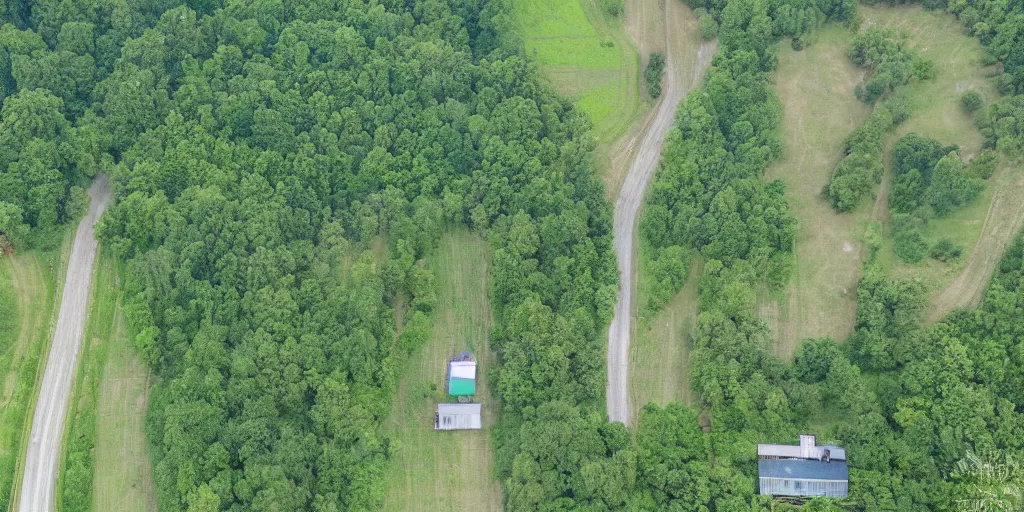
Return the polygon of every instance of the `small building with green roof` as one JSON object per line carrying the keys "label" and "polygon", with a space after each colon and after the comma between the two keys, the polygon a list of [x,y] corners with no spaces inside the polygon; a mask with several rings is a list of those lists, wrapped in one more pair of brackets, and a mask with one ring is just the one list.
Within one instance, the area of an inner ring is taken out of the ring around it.
{"label": "small building with green roof", "polygon": [[448,394],[456,396],[469,396],[475,394],[476,369],[477,365],[476,361],[450,361],[449,365],[448,380]]}

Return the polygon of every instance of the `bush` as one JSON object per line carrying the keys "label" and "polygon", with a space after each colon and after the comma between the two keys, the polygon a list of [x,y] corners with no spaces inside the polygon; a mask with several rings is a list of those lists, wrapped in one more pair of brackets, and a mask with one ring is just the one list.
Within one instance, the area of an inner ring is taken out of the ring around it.
{"label": "bush", "polygon": [[933,246],[930,255],[933,259],[944,262],[948,262],[954,260],[959,259],[962,253],[962,248],[951,240],[947,238],[943,238]]}
{"label": "bush", "polygon": [[681,289],[688,275],[688,265],[689,259],[686,251],[680,246],[674,245],[661,249],[649,248],[650,257],[645,254],[647,267],[645,276],[640,277],[647,283],[648,300],[646,307],[652,313],[658,311],[671,300],[672,296]]}
{"label": "bush", "polygon": [[664,71],[665,59],[663,53],[655,52],[650,55],[649,60],[644,72],[644,76],[648,91],[650,96],[656,99],[660,97],[661,91],[661,83]]}
{"label": "bush", "polygon": [[882,103],[890,112],[892,115],[892,121],[893,125],[898,125],[910,118],[912,107],[909,99],[903,94],[896,94]]}
{"label": "bush", "polygon": [[624,0],[601,0],[601,7],[603,11],[611,17],[616,18],[622,15],[624,11]]}
{"label": "bush", "polygon": [[914,216],[905,214],[895,214],[893,218],[892,225],[894,248],[895,253],[904,263],[913,264],[921,262],[928,253],[929,247],[920,232],[923,222]]}
{"label": "bush", "polygon": [[878,159],[868,153],[858,152],[846,156],[837,166],[830,182],[826,187],[825,194],[834,209],[840,212],[846,212],[852,210],[858,203],[863,196],[870,192],[872,185],[879,180],[884,170]]}
{"label": "bush", "polygon": [[836,341],[827,337],[819,339],[807,339],[802,342],[795,355],[795,370],[798,378],[805,383],[815,383],[824,381],[834,360],[843,354]]}
{"label": "bush", "polygon": [[963,165],[957,152],[953,151],[938,161],[932,173],[932,179],[927,194],[929,202],[938,217],[944,217],[976,198],[983,186],[980,180],[963,172]]}
{"label": "bush", "polygon": [[989,179],[995,173],[999,159],[998,154],[990,150],[983,150],[979,155],[970,161],[968,168],[968,173],[973,176],[985,180]]}
{"label": "bush", "polygon": [[718,35],[719,25],[711,15],[705,15],[698,18],[698,28],[703,40],[708,40],[714,39]]}
{"label": "bush", "polygon": [[980,109],[983,105],[983,100],[980,94],[975,91],[968,91],[961,96],[961,104],[963,109],[968,113],[973,113]]}

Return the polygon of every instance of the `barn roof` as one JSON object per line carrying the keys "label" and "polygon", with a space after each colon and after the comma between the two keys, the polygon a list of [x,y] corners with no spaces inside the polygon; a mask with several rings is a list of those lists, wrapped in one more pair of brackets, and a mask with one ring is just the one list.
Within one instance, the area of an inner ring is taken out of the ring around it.
{"label": "barn roof", "polygon": [[759,478],[776,478],[822,480],[831,480],[848,481],[849,477],[848,468],[846,462],[841,460],[835,460],[828,462],[817,460],[795,459],[762,459],[758,461]]}
{"label": "barn roof", "polygon": [[482,429],[481,412],[481,404],[477,403],[465,403],[453,404],[443,403],[437,405],[437,412],[438,416],[435,429],[440,430]]}

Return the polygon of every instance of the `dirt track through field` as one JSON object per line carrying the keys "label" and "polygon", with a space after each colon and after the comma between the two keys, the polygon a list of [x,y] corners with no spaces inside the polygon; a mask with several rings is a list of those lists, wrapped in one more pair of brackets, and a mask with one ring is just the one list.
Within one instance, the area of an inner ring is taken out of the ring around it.
{"label": "dirt track through field", "polygon": [[77,231],[68,266],[62,301],[56,327],[35,409],[27,453],[18,510],[22,512],[52,512],[55,508],[55,489],[68,403],[83,335],[94,262],[98,244],[94,236],[94,226],[112,199],[107,177],[98,175],[88,191],[92,199],[88,213],[81,221]]}
{"label": "dirt track through field", "polygon": [[[632,325],[634,280],[635,230],[646,188],[660,160],[661,150],[665,138],[674,125],[676,107],[689,91],[699,86],[716,50],[716,43],[691,44],[681,52],[679,42],[695,40],[684,29],[695,30],[695,24],[683,22],[683,5],[673,1],[664,1],[661,14],[649,7],[657,3],[638,1],[628,2],[627,15],[631,33],[644,58],[651,49],[665,48],[666,74],[662,96],[650,115],[643,121],[640,130],[626,135],[612,154],[629,155],[632,160],[615,207],[613,234],[620,276],[620,291],[612,322],[609,329],[607,401],[609,420],[622,422],[628,426],[632,421],[628,387],[629,347]],[[643,36],[649,32],[641,26],[647,23],[664,23],[664,44],[652,44]],[[613,165],[628,165],[620,161]]]}
{"label": "dirt track through field", "polygon": [[1024,203],[1021,199],[1024,195],[1024,179],[1016,180],[1012,188],[1003,188],[996,192],[983,224],[981,237],[969,258],[969,262],[955,279],[933,299],[933,307],[929,316],[929,322],[935,322],[957,308],[975,307],[979,304],[991,275],[1002,257],[1007,244],[1011,243],[1024,225]]}

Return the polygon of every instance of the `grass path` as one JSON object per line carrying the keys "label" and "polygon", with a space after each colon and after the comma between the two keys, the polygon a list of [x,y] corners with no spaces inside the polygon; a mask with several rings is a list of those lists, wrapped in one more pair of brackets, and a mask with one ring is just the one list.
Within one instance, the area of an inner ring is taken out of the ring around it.
{"label": "grass path", "polygon": [[10,293],[4,294],[4,303],[0,305],[10,317],[0,334],[0,392],[0,504],[4,509],[8,508],[17,461],[21,453],[25,419],[29,412],[29,398],[33,393],[36,372],[42,347],[45,343],[45,333],[49,315],[47,306],[51,287],[44,277],[38,257],[34,253],[0,258],[0,286],[8,287]]}
{"label": "grass path", "polygon": [[6,510],[17,496],[18,488],[14,481],[22,466],[25,448],[23,441],[28,438],[29,421],[46,350],[55,319],[55,310],[70,248],[70,237],[65,237],[63,245],[54,250],[26,252],[0,258],[0,286],[7,287],[7,293],[0,291],[0,312],[11,314],[7,322],[0,321],[0,510]]}
{"label": "grass path", "polygon": [[830,25],[820,28],[815,43],[799,53],[784,44],[779,52],[779,65],[774,77],[774,88],[783,103],[782,133],[785,153],[782,160],[767,170],[765,179],[785,181],[791,211],[800,223],[794,250],[794,269],[789,286],[781,293],[770,296],[763,294],[757,312],[768,321],[775,338],[775,353],[784,358],[791,358],[800,339],[827,335],[841,340],[852,331],[856,309],[855,292],[861,261],[860,222],[870,218],[870,205],[864,205],[852,214],[837,215],[821,195],[822,188],[829,180],[834,166],[842,157],[842,140],[870,114],[869,108],[854,97],[853,90],[863,73],[854,67],[844,52],[853,35],[843,27]]}
{"label": "grass path", "polygon": [[[500,483],[492,477],[492,449],[487,428],[494,424],[499,406],[490,396],[487,384],[488,369],[496,363],[489,350],[488,335],[491,324],[490,308],[487,296],[487,278],[490,251],[486,243],[478,237],[463,231],[444,235],[430,263],[437,279],[437,303],[432,316],[433,327],[430,339],[410,355],[398,382],[397,396],[386,428],[391,437],[400,444],[392,462],[388,482],[389,494],[385,502],[385,511],[495,511],[503,509]],[[478,359],[477,392],[476,401],[483,403],[483,430],[440,432],[432,430],[436,403],[446,398],[444,383],[447,360],[465,350],[473,352]]]}
{"label": "grass path", "polygon": [[136,353],[125,327],[121,312],[119,269],[113,255],[100,253],[97,259],[96,272],[83,344],[83,353],[72,400],[72,408],[62,465],[59,491],[64,511],[156,511],[156,505],[144,429],[149,383],[149,372]]}
{"label": "grass path", "polygon": [[638,318],[636,342],[631,345],[630,364],[630,400],[633,418],[637,418],[643,406],[651,402],[663,406],[672,401],[680,401],[692,405],[694,398],[689,380],[688,364],[694,324],[697,311],[697,285],[704,268],[701,262],[692,260],[689,278],[682,288],[661,311],[650,318]]}

